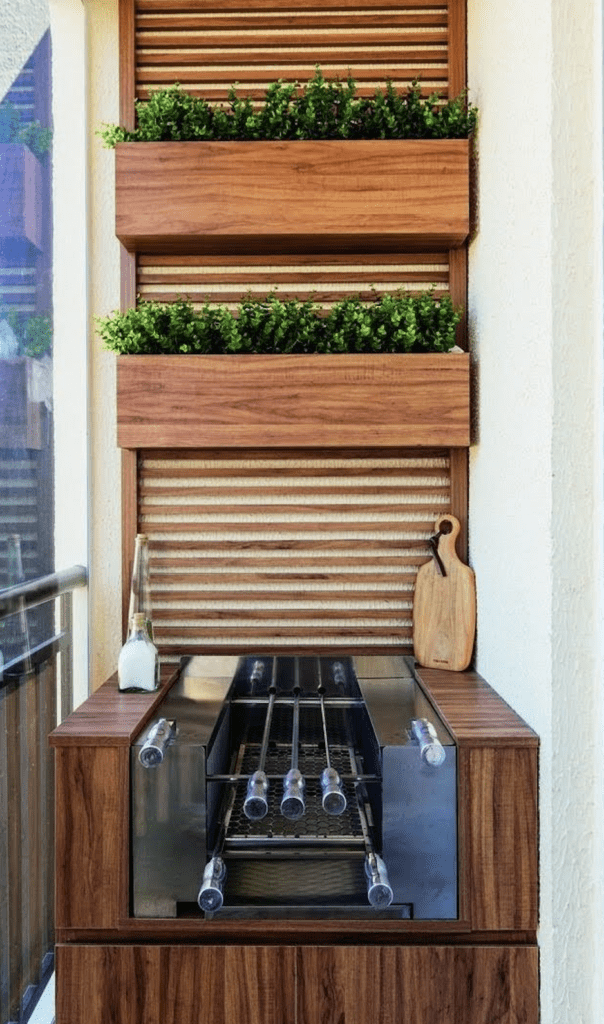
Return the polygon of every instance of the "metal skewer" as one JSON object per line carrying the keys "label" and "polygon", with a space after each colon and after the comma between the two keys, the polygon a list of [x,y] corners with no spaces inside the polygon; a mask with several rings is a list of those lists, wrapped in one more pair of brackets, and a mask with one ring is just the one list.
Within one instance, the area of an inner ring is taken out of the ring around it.
{"label": "metal skewer", "polygon": [[343,788],[342,782],[338,773],[331,765],[324,698],[325,688],[322,683],[321,666],[321,660],[317,657],[318,684],[317,691],[319,695],[325,750],[326,766],[321,775],[320,781],[322,796],[322,806],[326,813],[336,816],[342,814],[346,808],[347,803]]}
{"label": "metal skewer", "polygon": [[284,817],[293,820],[301,818],[305,812],[304,792],[305,788],[305,780],[298,767],[299,733],[299,715],[300,711],[299,704],[300,693],[299,678],[299,660],[296,656],[294,666],[294,699],[291,749],[291,765],[290,770],[285,777],[283,783],[283,797],[281,803],[281,812]]}
{"label": "metal skewer", "polygon": [[[223,859],[224,845],[236,799],[237,791],[236,785],[230,784],[226,790],[222,803],[222,808],[220,816],[221,824],[212,855],[205,867],[197,900],[199,907],[206,912],[215,912],[222,907],[224,900],[224,884],[227,873],[226,865]],[[244,755],[245,743],[241,743],[233,769],[235,773],[240,771]],[[251,676],[252,686],[255,680]],[[235,780],[239,777],[236,773]]]}
{"label": "metal skewer", "polygon": [[[384,909],[392,903],[394,896],[389,880],[386,866],[383,860],[375,851],[371,835],[369,821],[370,809],[367,805],[367,799],[364,783],[355,783],[355,789],[360,822],[366,853],[364,868],[367,881],[367,897],[370,905],[377,909]],[[353,749],[349,747],[349,752],[352,768],[360,773],[360,767]]]}
{"label": "metal skewer", "polygon": [[277,688],[276,684],[278,660],[275,656],[273,660],[273,667],[271,683],[269,690],[269,701],[265,721],[258,768],[251,776],[248,782],[247,792],[243,807],[246,817],[251,820],[259,820],[266,816],[268,809],[268,790],[269,786],[268,779],[264,770]]}

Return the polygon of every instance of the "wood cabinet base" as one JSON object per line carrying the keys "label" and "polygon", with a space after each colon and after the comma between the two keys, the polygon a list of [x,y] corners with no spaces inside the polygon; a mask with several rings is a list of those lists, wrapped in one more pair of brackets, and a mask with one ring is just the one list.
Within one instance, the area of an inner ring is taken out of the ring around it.
{"label": "wood cabinet base", "polygon": [[73,945],[57,946],[57,995],[56,1024],[315,1024],[397,1024],[404,1021],[423,1024],[538,1024],[538,953],[536,947],[502,946],[283,947],[233,946]]}

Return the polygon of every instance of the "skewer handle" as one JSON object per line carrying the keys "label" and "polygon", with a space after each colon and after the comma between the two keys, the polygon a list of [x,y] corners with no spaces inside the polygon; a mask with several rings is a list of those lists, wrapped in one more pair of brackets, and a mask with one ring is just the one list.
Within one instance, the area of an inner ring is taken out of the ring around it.
{"label": "skewer handle", "polygon": [[199,907],[206,912],[218,911],[222,906],[224,900],[223,887],[226,876],[226,865],[221,857],[215,856],[206,864],[197,900]]}
{"label": "skewer handle", "polygon": [[287,774],[284,779],[283,786],[283,797],[281,803],[281,812],[284,817],[293,820],[297,820],[303,816],[305,812],[305,803],[304,799],[305,781],[301,773],[297,768],[293,768]]}
{"label": "skewer handle", "polygon": [[389,906],[393,902],[394,894],[390,884],[385,863],[379,855],[373,853],[365,858],[365,872],[367,879],[367,894],[370,905],[377,909],[382,909]]}
{"label": "skewer handle", "polygon": [[264,771],[258,770],[253,773],[248,782],[247,792],[243,807],[244,812],[247,818],[251,820],[259,820],[265,817],[268,811],[268,792],[269,786],[267,777]]}
{"label": "skewer handle", "polygon": [[320,782],[322,794],[322,805],[325,812],[334,816],[342,814],[346,808],[347,804],[341,780],[336,770],[331,767],[326,767],[322,773]]}

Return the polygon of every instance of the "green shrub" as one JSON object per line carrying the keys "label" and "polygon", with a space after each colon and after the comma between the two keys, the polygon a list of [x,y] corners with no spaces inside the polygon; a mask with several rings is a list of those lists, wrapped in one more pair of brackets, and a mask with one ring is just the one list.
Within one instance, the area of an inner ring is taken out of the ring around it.
{"label": "green shrub", "polygon": [[46,314],[35,314],[19,313],[13,310],[6,314],[4,318],[15,336],[18,344],[18,356],[39,357],[47,353],[51,354],[53,337],[52,318]]}
{"label": "green shrub", "polygon": [[0,143],[20,143],[28,147],[37,158],[41,159],[50,149],[52,138],[52,132],[50,128],[45,128],[37,121],[22,125],[19,108],[15,105],[7,101],[0,104]]}
{"label": "green shrub", "polygon": [[136,308],[97,319],[98,328],[107,348],[121,354],[304,353],[447,352],[455,345],[455,330],[462,313],[453,306],[449,295],[437,300],[432,291],[418,294],[400,292],[376,295],[370,303],[353,296],[335,304],[327,314],[311,302],[280,298],[274,293],[264,298],[247,297],[234,313],[225,307],[207,304],[197,312],[189,301],[182,298],[171,304],[144,301]]}
{"label": "green shrub", "polygon": [[280,80],[270,85],[259,108],[255,109],[250,98],[239,98],[234,86],[230,88],[227,106],[208,103],[205,99],[192,97],[177,84],[152,92],[148,101],[135,101],[137,127],[132,132],[115,125],[105,125],[98,133],[109,148],[123,141],[145,141],[347,139],[466,138],[475,130],[478,111],[468,102],[465,90],[455,99],[445,102],[435,93],[423,99],[418,81],[414,80],[407,90],[399,92],[388,82],[384,93],[379,88],[371,98],[357,98],[355,81],[349,75],[346,81],[325,79],[318,67],[314,77],[303,87]]}

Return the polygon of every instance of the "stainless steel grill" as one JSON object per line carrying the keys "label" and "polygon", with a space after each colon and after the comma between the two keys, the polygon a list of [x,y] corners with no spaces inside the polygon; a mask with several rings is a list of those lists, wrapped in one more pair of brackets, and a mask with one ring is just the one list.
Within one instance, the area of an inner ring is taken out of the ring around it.
{"label": "stainless steel grill", "polygon": [[160,709],[160,716],[137,737],[132,750],[132,831],[134,914],[141,917],[172,917],[180,915],[260,917],[407,917],[445,919],[457,916],[456,755],[454,743],[414,679],[411,664],[399,656],[312,657],[195,657],[186,662]]}

